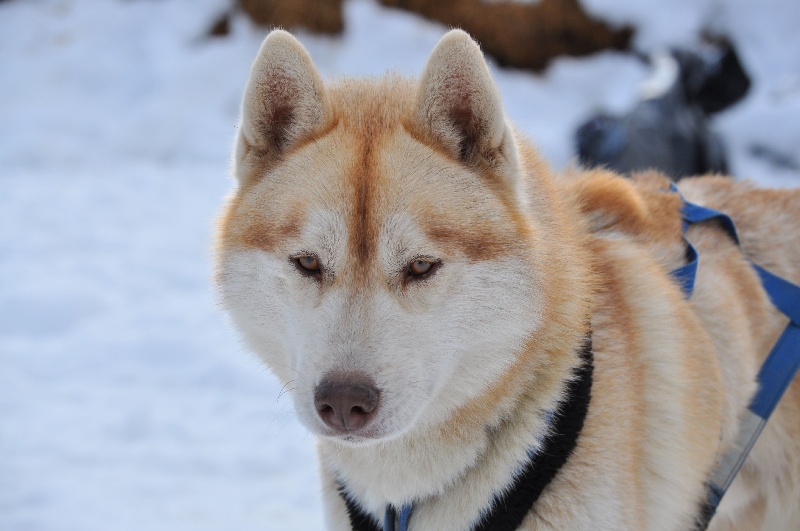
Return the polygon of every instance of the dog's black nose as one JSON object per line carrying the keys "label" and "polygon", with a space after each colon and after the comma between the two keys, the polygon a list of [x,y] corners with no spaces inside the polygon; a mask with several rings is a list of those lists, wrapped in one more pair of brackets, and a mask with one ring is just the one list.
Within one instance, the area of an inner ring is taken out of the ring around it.
{"label": "dog's black nose", "polygon": [[375,415],[378,408],[380,392],[375,386],[374,381],[365,375],[357,373],[340,373],[323,379],[314,391],[315,406],[320,417],[328,426],[339,432],[347,432],[357,430],[367,425]]}

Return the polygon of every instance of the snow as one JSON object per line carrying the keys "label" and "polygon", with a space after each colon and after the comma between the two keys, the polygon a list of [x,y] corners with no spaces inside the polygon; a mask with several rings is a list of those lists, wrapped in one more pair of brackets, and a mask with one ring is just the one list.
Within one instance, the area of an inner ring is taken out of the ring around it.
{"label": "snow", "polygon": [[[290,399],[264,366],[244,349],[219,310],[211,283],[210,242],[221,200],[231,190],[228,163],[241,94],[252,60],[266,32],[236,15],[230,35],[220,39],[203,36],[213,20],[228,7],[226,0],[109,1],[43,0],[0,2],[0,300],[0,530],[179,530],[320,529],[323,523],[312,437],[295,421]],[[753,97],[722,116],[719,125],[733,149],[734,169],[761,182],[783,186],[799,186],[800,173],[776,169],[749,154],[754,140],[796,158],[800,146],[800,36],[792,31],[800,3],[773,0],[767,10],[746,2],[664,2],[651,4],[679,6],[683,16],[671,18],[661,9],[644,10],[640,1],[608,2],[587,0],[596,11],[610,13],[620,22],[632,19],[653,32],[636,40],[639,47],[656,47],[683,41],[713,15],[743,39],[745,62],[758,78]],[[493,67],[510,116],[558,168],[570,162],[572,130],[589,112],[602,108],[620,112],[632,104],[647,70],[629,55],[603,53],[587,59],[559,59],[541,76]],[[416,76],[445,28],[367,0],[349,0],[346,6],[347,33],[341,38],[298,33],[325,76],[378,75],[388,68]]]}

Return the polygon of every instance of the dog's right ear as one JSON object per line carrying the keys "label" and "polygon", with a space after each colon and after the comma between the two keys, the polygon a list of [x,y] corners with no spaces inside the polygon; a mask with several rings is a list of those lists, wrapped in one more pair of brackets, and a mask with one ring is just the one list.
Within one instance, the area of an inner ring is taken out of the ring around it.
{"label": "dog's right ear", "polygon": [[250,76],[243,96],[242,113],[235,155],[235,173],[241,185],[257,176],[253,175],[255,168],[248,159],[253,156],[263,163],[271,163],[296,142],[321,127],[325,121],[328,108],[323,83],[307,51],[290,33],[280,30],[274,30],[266,37],[252,66]]}

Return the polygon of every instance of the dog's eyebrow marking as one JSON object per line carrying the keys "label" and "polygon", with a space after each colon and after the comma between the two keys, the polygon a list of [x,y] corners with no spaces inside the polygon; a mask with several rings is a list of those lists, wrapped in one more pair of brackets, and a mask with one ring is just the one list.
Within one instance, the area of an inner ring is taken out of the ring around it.
{"label": "dog's eyebrow marking", "polygon": [[300,233],[304,218],[303,210],[296,206],[289,209],[284,213],[275,211],[271,209],[266,212],[240,197],[236,197],[232,200],[225,216],[220,219],[220,231],[230,243],[261,250],[268,252],[272,252],[279,248],[288,238],[297,237]]}
{"label": "dog's eyebrow marking", "polygon": [[298,235],[300,231],[299,225],[291,220],[286,223],[280,223],[256,222],[247,228],[242,235],[242,241],[245,245],[267,251],[272,251],[279,247],[281,242],[290,237]]}
{"label": "dog's eyebrow marking", "polygon": [[424,226],[425,233],[433,240],[442,245],[454,244],[470,259],[476,261],[492,260],[513,250],[513,241],[497,231],[481,230],[474,227],[470,230],[447,225],[430,223]]}

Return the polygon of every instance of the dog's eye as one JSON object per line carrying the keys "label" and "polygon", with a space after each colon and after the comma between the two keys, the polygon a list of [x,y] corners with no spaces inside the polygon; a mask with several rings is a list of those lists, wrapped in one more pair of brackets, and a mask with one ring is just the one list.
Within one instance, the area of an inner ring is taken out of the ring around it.
{"label": "dog's eye", "polygon": [[440,260],[425,258],[416,258],[407,265],[406,272],[406,280],[421,280],[429,277],[438,269],[441,264]]}
{"label": "dog's eye", "polygon": [[317,257],[313,255],[300,255],[292,258],[292,261],[297,269],[303,274],[311,277],[318,278],[321,276],[321,266]]}

